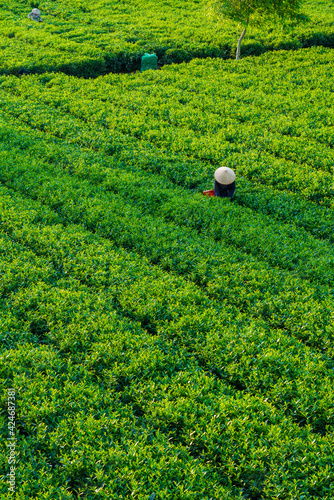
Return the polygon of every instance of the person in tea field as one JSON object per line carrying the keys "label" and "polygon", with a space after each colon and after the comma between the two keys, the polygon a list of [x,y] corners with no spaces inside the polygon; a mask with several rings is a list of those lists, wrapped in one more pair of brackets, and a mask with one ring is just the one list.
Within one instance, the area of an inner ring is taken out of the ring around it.
{"label": "person in tea field", "polygon": [[214,195],[220,197],[227,197],[232,198],[235,191],[235,174],[233,170],[227,167],[221,167],[216,170],[214,175],[215,179],[214,190]]}
{"label": "person in tea field", "polygon": [[42,22],[42,20],[40,14],[40,10],[38,8],[34,8],[31,13],[28,14],[28,18],[35,21]]}
{"label": "person in tea field", "polygon": [[235,174],[233,170],[227,167],[220,167],[215,171],[214,176],[215,180],[214,189],[206,191],[202,191],[205,196],[214,197],[214,196],[221,197],[227,197],[232,198],[235,191]]}

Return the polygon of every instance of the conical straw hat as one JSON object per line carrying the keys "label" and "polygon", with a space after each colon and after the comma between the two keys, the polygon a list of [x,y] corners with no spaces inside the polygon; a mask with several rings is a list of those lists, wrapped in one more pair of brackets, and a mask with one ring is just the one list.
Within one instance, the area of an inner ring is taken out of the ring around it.
{"label": "conical straw hat", "polygon": [[33,14],[39,15],[40,14],[40,10],[38,8],[34,8],[32,11]]}
{"label": "conical straw hat", "polygon": [[235,178],[235,174],[233,170],[227,167],[219,167],[215,172],[214,176],[216,181],[220,184],[224,185],[228,185],[234,182]]}

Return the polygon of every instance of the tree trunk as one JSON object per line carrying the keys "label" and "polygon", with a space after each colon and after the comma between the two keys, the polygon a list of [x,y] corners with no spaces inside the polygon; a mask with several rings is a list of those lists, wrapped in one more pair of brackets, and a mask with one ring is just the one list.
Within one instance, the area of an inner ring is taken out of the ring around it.
{"label": "tree trunk", "polygon": [[248,23],[248,21],[238,41],[236,56],[236,61],[238,61],[240,57],[241,47],[241,43],[245,35]]}

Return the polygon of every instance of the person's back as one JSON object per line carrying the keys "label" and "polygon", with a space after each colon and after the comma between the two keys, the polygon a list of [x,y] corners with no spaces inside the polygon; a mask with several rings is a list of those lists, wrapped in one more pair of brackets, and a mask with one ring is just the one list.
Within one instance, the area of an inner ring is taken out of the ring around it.
{"label": "person's back", "polygon": [[35,21],[42,22],[42,20],[40,14],[40,10],[36,8],[34,8],[31,13],[28,14],[28,18]]}
{"label": "person's back", "polygon": [[214,191],[215,196],[222,197],[232,197],[235,191],[235,181],[232,183],[228,185],[224,185],[220,184],[216,181],[215,180]]}

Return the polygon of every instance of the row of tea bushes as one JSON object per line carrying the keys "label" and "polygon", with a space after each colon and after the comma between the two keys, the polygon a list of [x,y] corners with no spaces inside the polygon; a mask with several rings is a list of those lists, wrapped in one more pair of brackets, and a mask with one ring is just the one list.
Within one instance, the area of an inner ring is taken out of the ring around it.
{"label": "row of tea bushes", "polygon": [[[223,162],[237,170],[237,174],[255,184],[296,193],[319,204],[331,207],[333,195],[331,167],[333,162],[332,139],[331,84],[329,79],[333,58],[332,53],[324,49],[294,52],[288,56],[282,53],[263,57],[241,63],[193,62],[188,66],[173,68],[151,75],[148,82],[141,80],[141,76],[123,77],[113,75],[93,81],[82,81],[62,75],[46,75],[22,79],[2,78],[3,107],[9,114],[34,127],[54,134],[67,140],[101,149],[125,159],[136,157],[136,161],[141,167],[156,171],[187,187],[202,187],[212,179],[213,166]],[[261,83],[256,78],[256,73],[261,68]]]}
{"label": "row of tea bushes", "polygon": [[[183,499],[240,498],[331,498],[333,494],[331,435],[333,424],[333,368],[332,361],[333,317],[331,245],[319,240],[324,234],[330,242],[331,214],[323,206],[308,202],[309,208],[299,221],[298,216],[305,206],[304,194],[270,190],[250,199],[250,182],[246,177],[240,181],[240,200],[210,200],[189,193],[192,173],[198,172],[200,182],[211,182],[214,164],[190,156],[187,134],[171,156],[156,144],[160,135],[150,141],[120,133],[103,123],[102,104],[114,84],[99,78],[100,98],[88,100],[93,83],[77,81],[78,91],[73,92],[73,80],[63,76],[45,75],[39,78],[22,79],[22,88],[13,77],[2,79],[1,104],[1,181],[8,186],[0,189],[1,274],[4,278],[0,301],[3,350],[0,363],[1,379],[17,388],[19,442],[20,454],[17,498],[150,498]],[[137,81],[132,77],[119,78],[117,94],[121,99]],[[155,124],[153,111],[143,107],[148,94],[142,86],[142,99],[135,103]],[[131,118],[131,109],[123,104],[118,123]],[[163,98],[173,100],[178,77]],[[280,213],[292,199],[295,204],[289,207],[292,220]],[[46,90],[49,83],[57,88],[61,99]],[[136,178],[138,189],[135,193],[127,188]],[[325,124],[324,143],[329,137],[330,123]],[[284,224],[266,216],[274,211]],[[6,415],[1,413],[2,430],[6,432]],[[223,220],[227,221],[232,237],[224,231]],[[7,494],[7,485],[1,485],[1,495]],[[324,56],[324,75],[329,69]],[[233,231],[236,220],[240,233]],[[273,192],[275,201],[266,199]],[[5,453],[0,462],[5,467]]]}
{"label": "row of tea bushes", "polygon": [[[213,169],[203,168],[202,164],[190,160],[185,163],[181,155],[170,155],[157,150],[151,145],[144,149],[142,142],[140,149],[129,140],[124,140],[119,136],[118,144],[114,139],[110,147],[110,136],[101,129],[95,129],[93,124],[87,130],[87,124],[62,114],[49,107],[23,105],[19,99],[4,97],[2,104],[8,115],[26,135],[30,128],[22,126],[22,120],[34,128],[34,135],[38,141],[38,150],[34,146],[34,140],[28,137],[24,142],[22,136],[16,141],[21,148],[31,146],[39,156],[52,163],[67,164],[65,156],[64,144],[59,148],[54,148],[49,140],[45,148],[41,139],[46,136],[50,137],[50,133],[57,137],[64,138],[69,142],[96,149],[106,150],[114,155],[112,159],[105,157],[97,163],[96,157],[89,159],[89,152],[86,156],[81,154],[80,159],[74,154],[76,165],[76,172],[80,171],[83,178],[88,168],[90,171],[90,178],[97,182],[106,175],[102,171],[106,165],[110,168],[118,167],[132,172],[129,180],[131,184],[131,175],[138,175],[138,166],[142,176],[144,171],[160,173],[186,186],[193,181],[191,175],[195,168],[200,176],[207,180],[201,181],[204,188],[212,183]],[[334,221],[331,208],[319,207],[314,203],[303,199],[299,194],[276,190],[257,184],[255,189],[254,183],[244,177],[239,177],[235,203],[247,206],[255,210],[271,215],[286,222],[293,220],[295,225],[303,227],[315,236],[332,240],[333,234]],[[151,173],[145,177],[145,182],[149,183],[153,178],[152,190],[156,181],[159,185],[168,184],[167,180],[163,180],[158,176],[152,177]],[[41,130],[46,130],[45,134],[38,134],[37,127]],[[73,152],[67,147],[66,154],[72,156]],[[8,138],[3,135],[3,140],[10,140]],[[19,117],[20,123],[15,119]],[[2,134],[6,133],[4,128]]]}
{"label": "row of tea bushes", "polygon": [[[162,64],[188,62],[194,58],[218,57],[223,59],[234,57],[239,31],[237,26],[229,22],[219,22],[210,16],[205,1],[188,0],[186,10],[183,1],[175,0],[167,4],[161,0],[138,1],[126,4],[122,1],[92,3],[85,0],[75,2],[46,0],[41,7],[43,22],[39,23],[28,20],[27,2],[8,0],[1,13],[0,28],[0,41],[2,48],[0,62],[2,74],[41,73],[52,71],[60,71],[76,76],[90,78],[110,72],[126,72],[139,70],[141,55],[146,51],[155,50]],[[269,50],[291,50],[318,45],[333,47],[334,41],[332,26],[334,15],[333,8],[324,6],[322,0],[314,0],[303,8],[310,17],[310,23],[300,25],[289,22],[275,24],[271,23],[261,29],[251,28],[243,44],[243,56],[258,55]]]}
{"label": "row of tea bushes", "polygon": [[[0,267],[6,269],[6,276],[20,268],[25,271],[24,282],[3,290],[1,309],[6,309],[8,334],[3,336],[8,343],[5,363],[1,363],[1,375],[17,390],[19,446],[20,452],[18,498],[64,498],[72,498],[80,492],[90,498],[106,498],[133,493],[134,499],[157,489],[175,497],[188,481],[186,476],[191,465],[193,479],[188,485],[212,495],[231,492],[231,488],[222,486],[224,481],[217,467],[207,466],[199,458],[196,465],[185,444],[171,443],[172,426],[166,435],[152,427],[150,415],[138,422],[141,415],[140,396],[145,386],[147,400],[154,409],[156,399],[168,405],[170,398],[180,400],[181,408],[171,414],[171,418],[180,418],[180,412],[189,398],[200,397],[198,413],[204,415],[201,401],[213,395],[219,402],[222,396],[229,399],[231,391],[226,390],[222,381],[215,383],[192,367],[189,355],[185,359],[180,345],[175,355],[161,337],[158,341],[127,316],[115,315],[112,287],[122,288],[129,296],[134,280],[138,286],[140,273],[154,282],[160,273],[144,266],[144,262],[133,255],[130,262],[124,252],[114,254],[111,244],[102,245],[100,240],[76,227],[61,228],[57,216],[45,208],[2,189],[1,206],[1,228],[11,236],[1,235],[6,261],[2,259]],[[162,480],[152,474],[157,465],[162,472],[175,460],[183,464],[182,471],[172,467],[173,476],[178,478],[177,484],[171,484],[169,474]],[[158,295],[164,296],[163,287],[167,285],[167,294],[176,295],[177,280],[164,276],[164,283],[157,282]],[[12,240],[26,240],[28,232],[35,242],[35,250],[39,255],[44,247],[45,256],[39,257]],[[102,255],[109,267],[108,293],[101,284],[101,268],[97,264]],[[69,260],[77,258],[81,264],[80,282],[66,268],[65,257]],[[90,273],[97,276],[96,288],[82,284]],[[50,287],[50,268],[59,280]],[[189,392],[189,380],[202,389]],[[127,458],[129,449],[134,450],[133,459]],[[6,486],[2,483],[2,494],[6,494]],[[141,285],[145,290],[148,282],[144,280]],[[140,465],[141,475],[135,473]],[[151,389],[148,395],[148,379]],[[215,485],[209,486],[212,478]],[[151,291],[151,302],[155,293]],[[61,261],[65,267],[60,270]]]}
{"label": "row of tea bushes", "polygon": [[[191,286],[148,266],[142,259],[123,251],[115,253],[109,242],[76,226],[60,226],[58,216],[45,207],[1,188],[1,227],[13,240],[34,243],[36,265],[45,266],[45,274],[34,276],[28,286],[7,291],[6,307],[19,319],[18,327],[12,321],[11,348],[0,371],[18,391],[19,407],[19,444],[22,448],[20,498],[44,498],[58,490],[54,498],[72,498],[80,492],[88,498],[106,498],[118,494],[142,498],[154,491],[162,498],[193,498],[197,495],[242,498],[243,493],[261,493],[270,498],[274,491],[295,496],[294,476],[302,463],[307,476],[299,478],[298,486],[311,497],[331,491],[331,475],[326,466],[330,446],[328,436],[320,436],[326,428],[326,418],[330,418],[331,370],[322,359],[308,348],[284,336],[249,324],[240,317],[234,326],[226,309],[216,314],[214,302],[209,303]],[[164,303],[164,308],[152,308],[158,327],[156,334],[143,330],[139,322],[129,318],[129,309],[139,300],[147,308],[152,301]],[[311,392],[322,415],[318,435],[308,423]],[[225,384],[220,363],[235,376],[243,371],[237,388]],[[267,385],[265,396],[251,395],[242,384],[247,383]],[[22,264],[31,260],[31,249],[15,254]],[[293,407],[296,397],[299,407],[292,415],[298,426],[282,413]],[[58,273],[58,280],[50,287],[50,263]],[[133,279],[129,280],[129,266],[136,269]],[[164,318],[172,304],[176,309],[169,312],[168,325]],[[148,271],[151,284],[149,290],[144,276]],[[274,404],[269,402],[271,393],[275,394]],[[321,464],[316,449],[322,449]],[[315,388],[321,372],[321,385]],[[103,272],[108,262],[109,274]],[[117,297],[116,314],[114,300],[115,292]],[[29,460],[33,449],[35,459]]]}
{"label": "row of tea bushes", "polygon": [[[184,467],[174,475],[180,484],[175,484],[168,492],[175,496],[187,482],[187,474],[190,467],[202,491],[221,494],[232,490],[225,483],[217,467],[208,466],[199,458],[196,465],[185,444],[171,443],[172,427],[165,436],[161,431],[155,440],[156,429],[151,424],[149,411],[146,420],[139,421],[142,387],[146,389],[146,404],[154,405],[156,398],[167,406],[170,399],[186,403],[190,397],[194,408],[194,397],[198,399],[198,413],[203,415],[205,407],[201,402],[213,395],[219,401],[223,397],[234,400],[230,390],[220,381],[216,383],[207,375],[201,374],[188,362],[189,356],[185,358],[180,345],[176,356],[161,338],[158,343],[154,337],[141,328],[139,323],[115,313],[111,294],[91,289],[74,279],[58,272],[58,281],[50,286],[50,265],[44,257],[33,256],[34,266],[29,267],[32,262],[32,252],[13,244],[13,232],[10,237],[0,236],[8,259],[0,261],[8,273],[13,259],[25,271],[24,282],[18,287],[5,290],[1,302],[2,339],[8,350],[1,355],[1,378],[16,389],[18,446],[20,458],[17,468],[18,498],[73,498],[80,492],[90,498],[105,498],[137,492],[134,498],[151,488],[164,491],[170,478],[152,478],[153,469],[159,464],[162,471],[179,455]],[[8,194],[1,204],[4,229],[16,228],[16,239],[23,238],[19,231],[36,233],[36,217],[42,223],[47,210],[34,207],[28,215],[26,200],[9,205]],[[44,230],[45,246],[50,240],[47,235],[60,233],[60,227],[45,225]],[[135,452],[136,459],[127,459],[129,447]],[[76,235],[78,245],[84,235],[78,227]],[[200,390],[189,390],[189,381],[200,386]],[[1,494],[6,495],[6,485],[2,481]],[[179,419],[181,408],[170,416]],[[208,478],[215,479],[215,487],[210,486]],[[6,470],[5,453],[0,460]],[[55,252],[48,253],[49,260],[54,260]],[[142,475],[137,475],[136,471],[140,463]],[[203,482],[202,469],[208,476]],[[73,244],[74,235],[67,231]],[[80,244],[84,249],[87,237]],[[110,268],[113,259],[109,250]],[[63,232],[62,243],[67,240]],[[3,429],[7,429],[2,416]],[[34,272],[39,263],[39,273]],[[69,240],[68,248],[74,249]],[[204,415],[211,413],[209,407]],[[16,217],[11,217],[14,208]],[[95,241],[95,250],[100,251]],[[61,245],[60,253],[66,249]],[[147,381],[152,389],[148,391]],[[96,490],[102,490],[96,497]]]}
{"label": "row of tea bushes", "polygon": [[[331,350],[332,326],[332,296],[327,286],[320,286],[320,282],[330,282],[332,270],[332,251],[330,246],[311,237],[297,229],[273,223],[254,213],[244,214],[240,207],[216,200],[205,200],[201,197],[193,199],[190,195],[180,189],[159,185],[153,178],[150,186],[148,176],[137,176],[137,195],[124,194],[132,176],[121,171],[114,172],[95,162],[100,158],[74,149],[72,162],[67,151],[65,164],[59,161],[60,155],[54,165],[34,157],[34,149],[28,150],[26,140],[21,136],[21,145],[26,149],[23,155],[19,150],[19,143],[14,141],[12,155],[7,151],[2,153],[2,161],[6,165],[1,174],[1,180],[22,193],[37,199],[56,210],[64,223],[79,223],[95,233],[111,239],[116,245],[131,248],[168,270],[188,278],[206,288],[211,295],[219,300],[223,297],[253,317],[263,317],[272,328],[282,328],[320,349]],[[251,257],[252,244],[249,222],[250,217],[256,233],[263,233],[262,239],[257,238],[258,255]],[[301,272],[295,261],[287,259],[289,246],[294,259],[306,259]],[[277,269],[273,269],[264,261],[259,261],[260,256],[270,262],[275,258]],[[61,150],[54,145],[49,153],[56,157]],[[306,280],[306,276],[316,278],[319,283],[311,284]],[[304,245],[298,247],[293,238],[297,235]],[[230,222],[238,219],[239,223],[236,230]],[[242,244],[235,241],[234,232],[242,239]],[[8,133],[5,142],[10,145]],[[328,275],[322,274],[324,266]],[[294,273],[288,272],[293,265]],[[278,253],[283,244],[283,253]],[[217,237],[218,226],[220,233]],[[271,245],[272,253],[268,250]]]}
{"label": "row of tea bushes", "polygon": [[[332,477],[330,465],[330,442],[328,438],[312,434],[279,417],[270,405],[246,394],[244,398],[232,398],[225,394],[218,396],[214,386],[208,378],[190,370],[179,373],[167,381],[140,382],[140,378],[127,389],[125,401],[132,399],[138,408],[136,414],[111,390],[108,375],[100,376],[100,385],[69,359],[57,356],[45,347],[27,350],[23,345],[7,361],[14,370],[18,367],[29,376],[16,376],[22,390],[21,408],[28,414],[29,424],[27,435],[20,439],[24,469],[21,465],[23,484],[18,485],[17,498],[40,498],[73,499],[80,494],[90,499],[97,498],[106,499],[119,497],[148,498],[155,492],[157,498],[175,499],[180,498],[245,498],[246,494],[261,494],[263,498],[272,498],[280,494],[297,499],[301,491],[310,498],[329,498],[332,494]],[[54,424],[56,411],[61,415]],[[104,390],[103,383],[110,389]]]}
{"label": "row of tea bushes", "polygon": [[[284,409],[299,422],[303,422],[307,404],[317,395],[318,409],[313,408],[305,422],[312,424],[315,430],[323,431],[332,420],[330,387],[332,374],[330,359],[278,330],[269,331],[263,321],[252,320],[247,313],[241,313],[220,296],[220,302],[208,298],[204,292],[194,285],[149,265],[144,259],[120,250],[115,251],[107,240],[84,230],[79,226],[48,225],[51,211],[35,202],[31,202],[31,212],[27,214],[27,200],[13,193],[11,201],[7,197],[2,204],[2,227],[10,237],[33,249],[42,260],[49,259],[58,274],[57,286],[65,289],[89,291],[97,304],[103,309],[103,299],[108,301],[105,311],[115,309],[121,312],[121,316],[140,323],[147,333],[157,337],[158,342],[167,343],[175,354],[188,351],[189,362],[208,370],[237,388],[263,393],[269,401],[274,394],[273,404]],[[62,330],[56,317],[48,317],[48,301],[42,307],[31,292],[31,284],[27,290],[18,287],[17,296],[22,298],[16,300],[10,291],[11,309],[22,319],[37,321],[41,316],[50,330]],[[70,352],[83,348],[89,340],[89,336],[79,336],[73,330],[69,338],[61,336]],[[71,308],[58,304],[59,309],[68,320],[74,313]],[[43,293],[47,295],[50,284],[48,279]],[[93,329],[96,319],[95,314],[89,321]],[[283,405],[289,395],[289,409]],[[322,373],[321,384],[317,382],[318,373]],[[46,277],[51,273],[46,265]],[[42,336],[47,332],[39,331]],[[38,276],[38,283],[43,279]],[[52,340],[52,333],[47,335]]]}
{"label": "row of tea bushes", "polygon": [[[105,207],[109,206],[108,224],[112,224],[113,232],[110,236],[117,240],[120,245],[136,246],[153,258],[158,249],[153,252],[146,247],[146,243],[133,232],[121,231],[121,226],[126,227],[137,217],[141,221],[145,213],[146,233],[152,226],[152,235],[148,237],[154,242],[157,229],[155,219],[157,214],[182,226],[186,225],[192,229],[187,231],[187,237],[182,237],[183,227],[179,237],[169,235],[171,250],[175,245],[174,241],[192,239],[191,231],[195,229],[213,240],[238,247],[248,256],[252,254],[269,262],[271,266],[275,266],[292,271],[301,277],[328,284],[333,282],[332,269],[333,253],[331,247],[327,242],[316,239],[305,231],[292,224],[287,225],[269,220],[267,216],[234,204],[224,203],[220,200],[212,200],[211,204],[201,197],[195,199],[186,193],[180,198],[167,188],[163,190],[164,196],[159,198],[159,190],[155,195],[154,187],[131,194],[131,175],[123,175],[124,179],[104,168],[102,161],[103,173],[98,164],[88,165],[96,159],[82,154],[80,149],[75,150],[70,160],[67,152],[61,162],[62,147],[47,142],[44,149],[39,138],[39,151],[36,158],[34,141],[29,146],[29,137],[16,136],[8,127],[7,144],[12,139],[13,148],[12,152],[3,151],[3,160],[7,165],[1,173],[2,179],[31,196],[35,196],[65,213],[68,220],[80,221],[83,201],[86,197],[90,204],[86,208],[88,220],[86,224],[98,224],[102,233],[104,222],[89,214],[90,206],[94,203],[97,214],[102,213]],[[117,191],[137,206],[133,208],[128,204],[124,208],[124,203],[105,191]],[[163,260],[167,266],[174,268],[177,262],[172,260],[168,263],[168,254]],[[166,231],[160,223],[160,231],[168,236],[171,229],[166,223]],[[33,162],[25,159],[28,151],[37,159]],[[176,257],[180,263],[182,270],[184,257],[176,253]],[[50,181],[56,186],[51,192],[48,188]],[[42,161],[45,149],[49,149],[47,157]],[[142,232],[143,221],[138,227],[138,234]],[[40,181],[37,185],[32,170]],[[191,272],[191,268],[185,267],[183,271]],[[67,196],[75,202],[66,202]],[[88,222],[91,216],[95,222]],[[185,243],[185,256],[187,252],[187,244]],[[209,266],[212,273],[215,266]],[[139,212],[138,201],[142,207]],[[201,280],[200,273],[196,278]],[[95,188],[92,182],[98,184]],[[23,152],[18,150],[24,148]]]}

